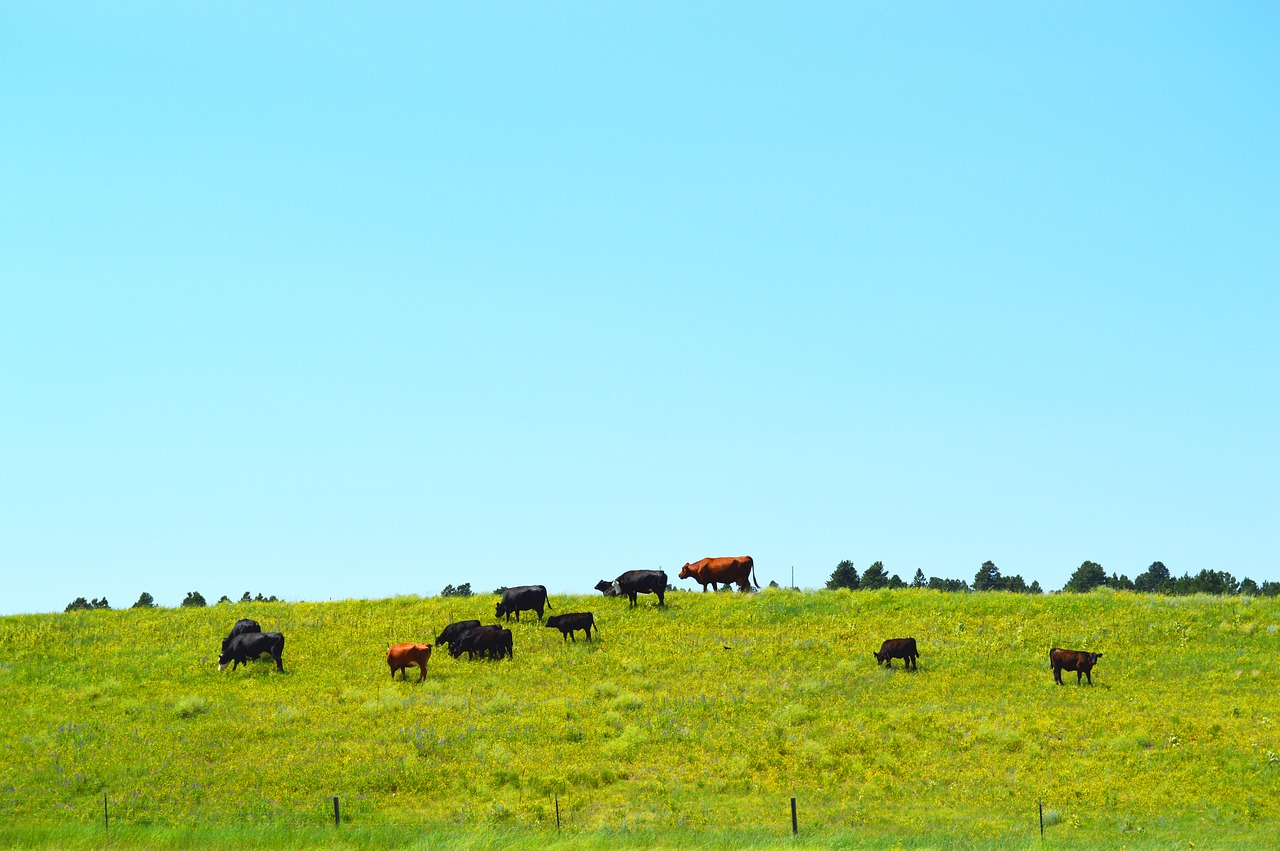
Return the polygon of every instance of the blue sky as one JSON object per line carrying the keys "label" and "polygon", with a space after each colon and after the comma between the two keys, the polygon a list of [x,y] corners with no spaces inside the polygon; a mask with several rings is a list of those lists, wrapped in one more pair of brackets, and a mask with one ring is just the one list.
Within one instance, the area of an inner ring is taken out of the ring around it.
{"label": "blue sky", "polygon": [[1274,4],[393,4],[382,6],[67,3],[0,6],[0,570],[0,614],[59,610],[76,595],[176,605],[187,592],[324,600],[541,583],[553,592],[589,592],[596,579],[718,555],[754,555],[759,580],[820,587],[839,561],[970,580],[985,560],[1056,590],[1086,558],[1131,578],[1159,559],[1178,575],[1206,568],[1280,581],[1280,14]]}

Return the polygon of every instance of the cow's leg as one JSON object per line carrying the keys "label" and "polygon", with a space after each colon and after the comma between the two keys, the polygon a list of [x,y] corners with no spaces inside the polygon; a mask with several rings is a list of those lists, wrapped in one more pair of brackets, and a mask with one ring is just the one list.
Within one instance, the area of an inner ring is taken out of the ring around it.
{"label": "cow's leg", "polygon": [[1054,666],[1053,671],[1056,684],[1063,685],[1061,674],[1061,667],[1057,666]]}
{"label": "cow's leg", "polygon": [[420,676],[418,682],[425,680],[426,674],[426,663],[419,663],[420,671]]}
{"label": "cow's leg", "polygon": [[1089,685],[1092,685],[1091,676],[1091,669],[1086,669],[1085,674]]}
{"label": "cow's leg", "polygon": [[665,607],[664,598],[665,589],[662,590],[658,590],[656,593],[658,597],[660,607]]}

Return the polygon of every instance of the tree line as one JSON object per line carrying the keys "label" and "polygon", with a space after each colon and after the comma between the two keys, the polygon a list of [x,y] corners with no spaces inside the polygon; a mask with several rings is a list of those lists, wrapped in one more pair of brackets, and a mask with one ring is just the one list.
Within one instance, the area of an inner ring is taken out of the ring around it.
{"label": "tree line", "polygon": [[[1247,577],[1239,581],[1227,571],[1202,570],[1194,576],[1185,573],[1180,577],[1174,577],[1162,562],[1156,561],[1134,579],[1112,572],[1109,576],[1101,565],[1087,559],[1075,571],[1061,590],[1065,592],[1086,593],[1098,587],[1174,596],[1199,594],[1280,597],[1280,582],[1267,580],[1260,584]],[[898,574],[890,575],[881,561],[877,561],[860,573],[851,560],[841,560],[824,586],[828,589],[874,590],[882,588],[925,588],[947,592],[996,591],[1031,594],[1045,593],[1037,580],[1027,584],[1020,575],[1004,576],[990,559],[982,564],[971,583],[964,580],[927,576],[918,568],[911,581],[906,583]],[[63,611],[112,609],[107,599],[76,597]],[[458,586],[448,585],[440,592],[441,597],[472,597],[473,593],[469,582]],[[202,607],[208,604],[200,592],[192,591],[180,602],[180,607]],[[246,590],[237,602],[278,602],[277,596],[252,595]],[[151,594],[144,592],[130,608],[151,608],[157,605]],[[491,593],[500,597],[507,588],[499,587]],[[218,600],[218,604],[234,602],[224,595]],[[770,587],[778,587],[777,582],[769,582]]]}
{"label": "tree line", "polygon": [[[1238,581],[1227,571],[1202,570],[1194,576],[1185,573],[1180,577],[1174,577],[1162,562],[1156,561],[1134,579],[1114,573],[1108,575],[1102,565],[1086,559],[1075,571],[1061,591],[1085,594],[1098,586],[1138,592],[1179,596],[1196,594],[1261,596],[1272,597],[1280,595],[1280,582],[1265,581],[1260,585],[1248,577]],[[963,580],[924,576],[922,569],[917,569],[911,583],[905,582],[896,574],[890,576],[880,561],[875,562],[860,574],[850,559],[839,562],[826,584],[826,588],[866,589],[916,587],[950,592],[993,591],[1033,594],[1045,593],[1037,581],[1027,584],[1020,575],[1004,576],[992,561],[983,562],[971,584]]]}

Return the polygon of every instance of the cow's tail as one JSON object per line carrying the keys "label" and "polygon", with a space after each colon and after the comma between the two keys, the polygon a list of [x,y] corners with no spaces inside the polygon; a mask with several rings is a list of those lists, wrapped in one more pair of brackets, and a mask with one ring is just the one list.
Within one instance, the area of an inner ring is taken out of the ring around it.
{"label": "cow's tail", "polygon": [[760,588],[758,581],[756,581],[754,565],[754,560],[752,560],[751,567],[751,578],[754,585],[756,589]]}

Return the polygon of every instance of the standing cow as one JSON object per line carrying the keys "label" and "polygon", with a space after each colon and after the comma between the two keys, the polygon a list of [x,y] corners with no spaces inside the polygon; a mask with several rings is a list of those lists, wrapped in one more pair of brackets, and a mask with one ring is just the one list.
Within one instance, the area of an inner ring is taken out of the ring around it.
{"label": "standing cow", "polygon": [[387,651],[387,662],[391,670],[391,676],[394,681],[397,670],[401,672],[402,679],[407,679],[407,668],[415,665],[419,667],[420,671],[418,682],[425,680],[432,646],[428,644],[411,642],[392,645]]}
{"label": "standing cow", "polygon": [[231,638],[219,658],[217,670],[222,671],[230,663],[234,672],[238,665],[246,665],[250,659],[263,658],[271,658],[275,660],[278,670],[283,673],[282,656],[284,637],[279,633],[242,633]]}
{"label": "standing cow", "polygon": [[751,556],[736,557],[704,558],[696,562],[686,563],[682,568],[679,575],[681,579],[692,578],[701,584],[704,592],[709,583],[714,591],[718,591],[718,584],[730,585],[737,583],[742,591],[749,591],[753,583],[758,590],[759,586],[754,577],[754,562]]}
{"label": "standing cow", "polygon": [[1050,660],[1053,670],[1056,684],[1064,684],[1061,675],[1062,670],[1073,671],[1077,672],[1077,683],[1080,685],[1082,674],[1088,678],[1088,684],[1092,685],[1091,670],[1103,654],[1099,653],[1052,648],[1049,653]]}
{"label": "standing cow", "polygon": [[480,620],[468,620],[466,621],[454,622],[445,627],[436,639],[436,646],[444,646],[447,650],[451,650],[451,644],[456,641],[467,631],[481,625]]}
{"label": "standing cow", "polygon": [[598,636],[598,629],[594,622],[593,613],[587,612],[583,613],[572,613],[550,616],[546,619],[545,626],[549,628],[558,628],[562,633],[562,639],[571,639],[576,642],[575,630],[584,630],[587,640],[591,641],[591,631],[594,627]]}
{"label": "standing cow", "polygon": [[888,668],[892,669],[892,659],[899,658],[904,659],[904,669],[911,670],[917,670],[917,661],[918,655],[916,642],[913,637],[884,640],[879,652],[872,652],[877,661],[878,666],[882,664]]}
{"label": "standing cow", "polygon": [[502,598],[496,605],[495,617],[505,617],[509,622],[511,614],[515,614],[518,623],[520,611],[532,610],[536,612],[541,622],[544,608],[551,609],[545,586],[539,585],[532,586],[520,586],[507,588],[504,592]]}
{"label": "standing cow", "polygon": [[236,621],[227,637],[222,642],[222,652],[226,651],[231,640],[236,636],[245,633],[262,633],[260,625],[257,621],[250,619],[241,619]]}
{"label": "standing cow", "polygon": [[667,574],[661,570],[634,570],[625,572],[616,578],[610,586],[614,596],[627,596],[630,600],[630,607],[634,609],[638,593],[650,593],[658,595],[659,606],[665,606],[664,597],[668,582]]}

